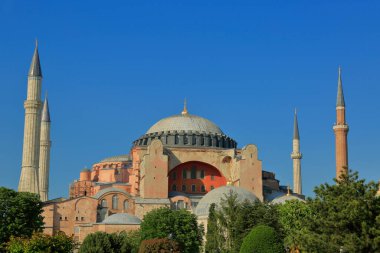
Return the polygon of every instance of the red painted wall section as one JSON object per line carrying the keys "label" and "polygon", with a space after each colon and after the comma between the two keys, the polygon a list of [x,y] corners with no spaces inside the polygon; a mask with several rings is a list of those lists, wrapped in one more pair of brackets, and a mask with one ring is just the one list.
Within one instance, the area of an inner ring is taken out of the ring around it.
{"label": "red painted wall section", "polygon": [[226,178],[220,173],[218,169],[208,164],[200,162],[195,161],[191,161],[179,165],[173,169],[169,173],[169,192],[172,191],[183,192],[189,194],[205,194],[212,190],[221,186],[225,186],[227,182]]}

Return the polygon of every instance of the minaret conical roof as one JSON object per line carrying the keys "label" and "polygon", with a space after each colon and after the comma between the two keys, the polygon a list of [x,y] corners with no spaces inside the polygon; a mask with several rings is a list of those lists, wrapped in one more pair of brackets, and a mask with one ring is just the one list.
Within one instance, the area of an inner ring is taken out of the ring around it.
{"label": "minaret conical roof", "polygon": [[29,71],[28,76],[41,77],[42,77],[42,69],[41,69],[39,56],[38,49],[38,43],[36,40],[36,44],[32,60]]}
{"label": "minaret conical roof", "polygon": [[338,74],[338,83],[337,100],[336,104],[337,108],[338,106],[345,107],[345,104],[343,91],[342,84],[341,71],[341,67],[339,67]]}
{"label": "minaret conical roof", "polygon": [[295,109],[294,120],[294,126],[293,139],[297,139],[298,140],[300,139],[299,136],[298,122],[297,117],[297,113]]}
{"label": "minaret conical roof", "polygon": [[47,96],[46,96],[44,101],[42,113],[41,121],[46,122],[51,122],[50,119],[50,115],[48,101]]}

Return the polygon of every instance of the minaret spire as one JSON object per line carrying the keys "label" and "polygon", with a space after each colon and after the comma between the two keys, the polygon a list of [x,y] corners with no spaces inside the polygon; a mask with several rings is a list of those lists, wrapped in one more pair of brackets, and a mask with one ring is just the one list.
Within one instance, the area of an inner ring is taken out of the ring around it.
{"label": "minaret spire", "polygon": [[293,139],[300,139],[299,136],[298,122],[297,117],[297,112],[295,108],[294,119],[294,126],[293,135]]}
{"label": "minaret spire", "polygon": [[42,113],[41,122],[40,145],[39,171],[38,176],[39,174],[39,185],[40,197],[42,201],[47,201],[48,199],[49,180],[50,162],[50,149],[51,145],[50,132],[50,125],[51,123],[49,109],[47,94],[46,93],[43,106]]}
{"label": "minaret spire", "polygon": [[302,188],[301,167],[301,163],[302,155],[300,151],[300,139],[299,135],[298,122],[296,109],[295,108],[294,116],[294,120],[293,139],[293,150],[291,154],[291,158],[293,159],[293,192],[297,194],[302,194]]}
{"label": "minaret spire", "polygon": [[39,166],[40,146],[41,116],[41,104],[40,96],[41,98],[42,75],[38,51],[38,45],[36,44],[28,76],[28,82],[27,97],[24,102],[25,116],[23,150],[22,161],[22,167],[18,189],[19,191],[28,192],[39,194],[38,179]]}
{"label": "minaret spire", "polygon": [[348,155],[347,136],[349,129],[348,125],[346,124],[345,113],[345,104],[343,92],[341,73],[342,71],[340,66],[338,72],[338,85],[336,107],[336,122],[333,128],[335,134],[336,168],[336,179],[339,180],[342,174],[348,174]]}
{"label": "minaret spire", "polygon": [[185,97],[184,102],[184,106],[183,110],[181,114],[183,115],[187,115],[188,114],[187,105],[187,101]]}
{"label": "minaret spire", "polygon": [[38,41],[36,38],[36,43],[34,52],[32,60],[29,71],[28,76],[37,76],[42,77],[42,69],[41,69],[39,56],[38,49]]}
{"label": "minaret spire", "polygon": [[337,108],[339,106],[345,107],[345,104],[343,91],[342,84],[341,72],[341,68],[339,65],[338,72],[338,82],[337,99],[336,104]]}

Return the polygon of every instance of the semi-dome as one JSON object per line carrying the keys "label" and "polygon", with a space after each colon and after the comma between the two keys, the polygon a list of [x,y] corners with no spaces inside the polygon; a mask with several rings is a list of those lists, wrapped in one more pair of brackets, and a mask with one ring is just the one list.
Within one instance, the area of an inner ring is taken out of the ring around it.
{"label": "semi-dome", "polygon": [[223,134],[222,130],[215,124],[209,120],[205,118],[199,116],[188,114],[177,114],[179,115],[174,115],[160,120],[151,127],[146,133],[147,134],[159,132],[172,131],[183,131],[188,132],[188,131],[204,133]]}
{"label": "semi-dome", "polygon": [[271,203],[274,204],[283,204],[287,202],[285,201],[297,200],[303,202],[305,202],[305,200],[297,196],[293,195],[292,195],[287,194],[283,195],[272,200]]}
{"label": "semi-dome", "polygon": [[111,215],[102,221],[102,223],[107,224],[111,224],[130,225],[137,225],[141,224],[141,220],[137,217],[133,215],[126,213],[117,213],[112,215]]}
{"label": "semi-dome", "polygon": [[217,205],[219,205],[221,201],[222,198],[226,198],[230,193],[231,192],[237,194],[237,199],[242,202],[246,200],[250,201],[251,202],[257,201],[258,199],[253,193],[245,189],[240,187],[230,186],[223,186],[215,189],[206,194],[199,202],[195,211],[196,216],[208,216],[210,207],[213,203]]}

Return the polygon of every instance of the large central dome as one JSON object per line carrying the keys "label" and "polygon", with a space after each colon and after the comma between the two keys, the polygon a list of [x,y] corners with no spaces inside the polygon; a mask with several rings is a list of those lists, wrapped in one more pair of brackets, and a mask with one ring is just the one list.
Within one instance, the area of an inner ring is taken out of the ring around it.
{"label": "large central dome", "polygon": [[145,134],[133,142],[134,146],[148,146],[155,139],[161,140],[162,144],[167,147],[193,147],[200,148],[198,147],[221,148],[236,148],[237,144],[233,139],[225,135],[219,127],[209,120],[199,116],[189,114],[186,107],[186,102],[184,108],[181,114],[171,116],[160,120],[151,127],[149,129]]}
{"label": "large central dome", "polygon": [[222,130],[215,124],[209,120],[199,116],[193,115],[186,113],[181,113],[183,114],[175,115],[162,119],[156,123],[146,132],[147,134],[159,132],[172,131],[183,131],[187,132],[188,131],[204,133],[223,134]]}

